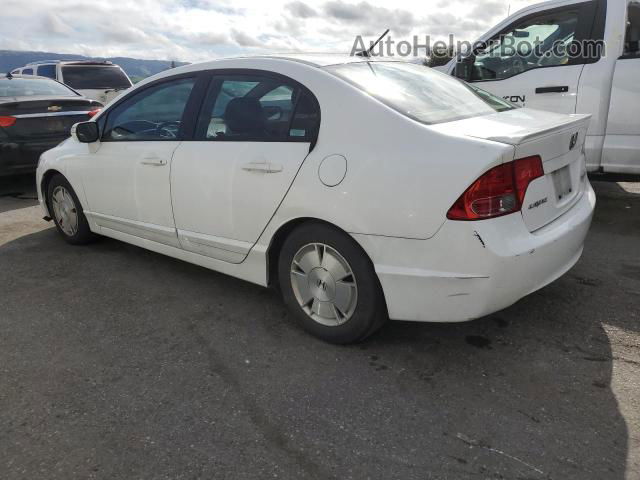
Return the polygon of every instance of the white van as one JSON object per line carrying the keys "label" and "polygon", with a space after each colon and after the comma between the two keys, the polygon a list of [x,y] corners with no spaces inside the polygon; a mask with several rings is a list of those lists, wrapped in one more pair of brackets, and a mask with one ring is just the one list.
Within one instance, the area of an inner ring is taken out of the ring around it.
{"label": "white van", "polygon": [[21,68],[12,70],[11,74],[28,75],[35,75],[47,77],[54,79],[69,86],[87,98],[106,104],[122,91],[131,87],[132,83],[128,76],[119,66],[107,61],[65,61],[56,60],[33,62]]}
{"label": "white van", "polygon": [[[484,42],[495,40],[495,44],[466,58],[452,60],[446,67],[446,71],[510,101],[531,108],[563,113],[588,113],[592,115],[585,146],[588,171],[640,174],[640,0],[553,0],[525,8],[510,16],[479,39]],[[549,55],[551,46],[561,44],[568,46],[583,45],[580,55]],[[524,48],[517,54],[518,45],[533,42],[536,38],[540,41],[540,48],[528,51]],[[509,55],[499,48],[506,45],[514,46]]]}

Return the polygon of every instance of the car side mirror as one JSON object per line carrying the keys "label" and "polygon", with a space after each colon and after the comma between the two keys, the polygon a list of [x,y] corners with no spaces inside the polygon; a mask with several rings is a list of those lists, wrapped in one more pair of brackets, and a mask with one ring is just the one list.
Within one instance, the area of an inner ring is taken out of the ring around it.
{"label": "car side mirror", "polygon": [[454,71],[454,76],[461,79],[467,81],[471,81],[473,69],[476,58],[475,55],[469,55],[465,56],[461,56],[457,59]]}
{"label": "car side mirror", "polygon": [[93,121],[84,122],[75,124],[72,128],[71,134],[81,143],[91,143],[96,142],[99,138],[99,131],[98,124]]}

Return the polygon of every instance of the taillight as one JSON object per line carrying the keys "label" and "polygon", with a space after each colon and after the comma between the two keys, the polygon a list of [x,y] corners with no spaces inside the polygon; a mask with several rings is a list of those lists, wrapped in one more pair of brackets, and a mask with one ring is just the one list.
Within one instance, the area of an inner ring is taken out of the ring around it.
{"label": "taillight", "polygon": [[0,116],[0,127],[9,127],[15,124],[17,119],[15,118],[17,117],[7,116]]}
{"label": "taillight", "polygon": [[94,108],[87,112],[87,115],[91,118],[95,116],[97,114],[103,109],[101,108]]}
{"label": "taillight", "polygon": [[487,171],[466,190],[448,211],[447,218],[453,220],[478,220],[492,218],[520,211],[528,186],[532,181],[544,175],[541,158],[537,156],[531,156],[500,165]]}

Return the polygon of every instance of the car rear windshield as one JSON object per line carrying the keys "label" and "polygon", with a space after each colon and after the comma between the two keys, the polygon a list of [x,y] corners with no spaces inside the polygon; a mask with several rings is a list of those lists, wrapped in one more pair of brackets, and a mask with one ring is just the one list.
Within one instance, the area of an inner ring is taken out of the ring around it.
{"label": "car rear windshield", "polygon": [[71,96],[69,97],[79,96],[74,91],[63,85],[53,80],[32,78],[28,79],[22,78],[13,78],[11,79],[0,79],[0,97],[36,96]]}
{"label": "car rear windshield", "polygon": [[114,89],[129,88],[131,83],[123,71],[118,66],[82,66],[76,65],[74,66],[62,66],[62,72],[63,82],[75,89]]}
{"label": "car rear windshield", "polygon": [[426,124],[441,123],[513,109],[513,105],[489,93],[469,85],[455,78],[424,66],[402,62],[384,62],[371,61],[325,67],[326,69],[356,86],[387,105],[408,117]]}

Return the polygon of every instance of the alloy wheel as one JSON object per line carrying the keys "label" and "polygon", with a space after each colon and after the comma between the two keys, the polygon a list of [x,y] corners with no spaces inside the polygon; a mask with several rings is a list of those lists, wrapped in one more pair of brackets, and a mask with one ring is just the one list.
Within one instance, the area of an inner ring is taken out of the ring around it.
{"label": "alloy wheel", "polygon": [[358,292],[356,279],[348,262],[334,248],[322,243],[311,243],[300,248],[293,258],[290,270],[291,285],[295,296],[300,306],[307,315],[315,321],[326,326],[337,326],[346,323],[351,317],[356,309]]}
{"label": "alloy wheel", "polygon": [[69,191],[63,186],[58,185],[53,191],[51,200],[53,212],[56,220],[60,228],[67,236],[72,237],[78,232],[78,212],[74,201]]}

